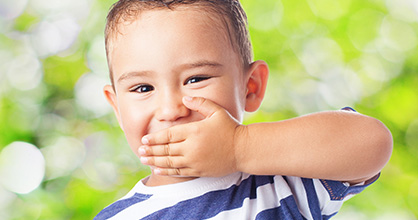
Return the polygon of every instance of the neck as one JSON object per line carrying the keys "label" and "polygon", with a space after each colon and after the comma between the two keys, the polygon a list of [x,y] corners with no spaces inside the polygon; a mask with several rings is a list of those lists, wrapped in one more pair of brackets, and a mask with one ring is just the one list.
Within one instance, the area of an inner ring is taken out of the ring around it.
{"label": "neck", "polygon": [[190,180],[196,179],[196,177],[180,177],[164,176],[156,175],[152,173],[145,184],[147,186],[159,186],[172,184],[189,181]]}

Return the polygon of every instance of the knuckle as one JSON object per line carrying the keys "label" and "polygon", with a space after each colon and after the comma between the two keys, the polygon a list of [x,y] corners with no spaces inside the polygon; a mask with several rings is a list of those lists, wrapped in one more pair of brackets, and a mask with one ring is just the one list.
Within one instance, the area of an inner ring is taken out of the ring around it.
{"label": "knuckle", "polygon": [[149,155],[153,155],[154,153],[153,149],[148,147],[144,149],[146,154]]}
{"label": "knuckle", "polygon": [[176,175],[181,175],[181,170],[178,168],[174,169],[175,176]]}
{"label": "knuckle", "polygon": [[166,161],[167,167],[173,168],[174,166],[173,160],[169,157],[167,157]]}
{"label": "knuckle", "polygon": [[207,101],[206,99],[200,98],[199,97],[197,104],[200,106],[204,105]]}
{"label": "knuckle", "polygon": [[174,137],[173,133],[171,129],[168,129],[167,132],[167,138],[170,143],[172,141]]}
{"label": "knuckle", "polygon": [[171,149],[169,144],[165,144],[164,147],[164,154],[170,156],[171,154]]}
{"label": "knuckle", "polygon": [[154,165],[155,163],[155,161],[153,157],[148,157],[147,160],[147,164],[150,165]]}

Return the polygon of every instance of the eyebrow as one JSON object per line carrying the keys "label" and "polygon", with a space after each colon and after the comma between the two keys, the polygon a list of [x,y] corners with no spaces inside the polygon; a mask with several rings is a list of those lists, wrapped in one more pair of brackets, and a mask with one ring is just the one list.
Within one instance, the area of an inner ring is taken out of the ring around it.
{"label": "eyebrow", "polygon": [[[183,70],[185,69],[204,68],[202,67],[218,68],[224,66],[218,62],[206,60],[197,61],[197,62],[182,64],[184,65],[180,65],[179,69]],[[120,83],[126,80],[134,77],[147,76],[151,75],[151,74],[155,72],[151,71],[134,71],[132,72],[128,72],[121,75],[118,79],[118,83]]]}
{"label": "eyebrow", "polygon": [[145,76],[149,75],[153,73],[152,71],[134,71],[132,72],[128,72],[123,74],[118,78],[117,82],[120,83],[131,78],[137,77],[140,76]]}
{"label": "eyebrow", "polygon": [[198,68],[203,67],[220,67],[223,65],[219,63],[214,61],[203,60],[201,61],[200,61],[183,65],[181,66],[184,67],[186,69]]}

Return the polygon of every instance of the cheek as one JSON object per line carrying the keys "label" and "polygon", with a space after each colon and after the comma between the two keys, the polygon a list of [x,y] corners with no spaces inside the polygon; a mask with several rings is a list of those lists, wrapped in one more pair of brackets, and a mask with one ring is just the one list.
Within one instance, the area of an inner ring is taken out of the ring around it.
{"label": "cheek", "polygon": [[121,108],[121,119],[122,127],[129,145],[135,154],[138,155],[137,149],[141,146],[141,139],[148,131],[148,126],[151,119],[151,115],[146,108],[136,108],[132,105],[128,106],[124,106],[124,108]]}
{"label": "cheek", "polygon": [[227,110],[234,118],[240,122],[242,122],[244,110],[241,98],[238,96],[234,96],[231,94],[232,95],[228,98],[230,99],[223,99],[224,103],[220,104],[223,108]]}
{"label": "cheek", "polygon": [[218,88],[218,89],[213,90],[217,92],[215,92],[211,93],[207,98],[213,101],[225,109],[236,119],[240,122],[242,121],[244,111],[245,103],[245,95],[242,91],[242,88],[238,88],[238,86],[234,87],[231,87],[230,84]]}

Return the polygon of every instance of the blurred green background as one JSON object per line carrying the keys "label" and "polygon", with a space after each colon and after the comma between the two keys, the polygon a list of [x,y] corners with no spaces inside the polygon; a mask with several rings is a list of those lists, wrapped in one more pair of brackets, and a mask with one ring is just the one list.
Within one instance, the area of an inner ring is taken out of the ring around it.
{"label": "blurred green background", "polygon": [[[102,94],[102,86],[109,82],[104,47],[103,33],[106,13],[115,0],[0,0],[0,219],[90,219],[104,207],[122,196],[141,178],[149,173],[148,168],[142,166],[130,150],[114,117]],[[390,162],[384,169],[378,182],[347,202],[335,219],[418,219],[418,0],[412,0],[261,0],[243,0],[242,3],[248,14],[251,35],[256,59],[264,59],[269,63],[271,71],[266,98],[259,112],[247,115],[245,123],[281,120],[312,112],[351,106],[360,112],[380,119],[388,126],[394,137],[394,151]]]}

